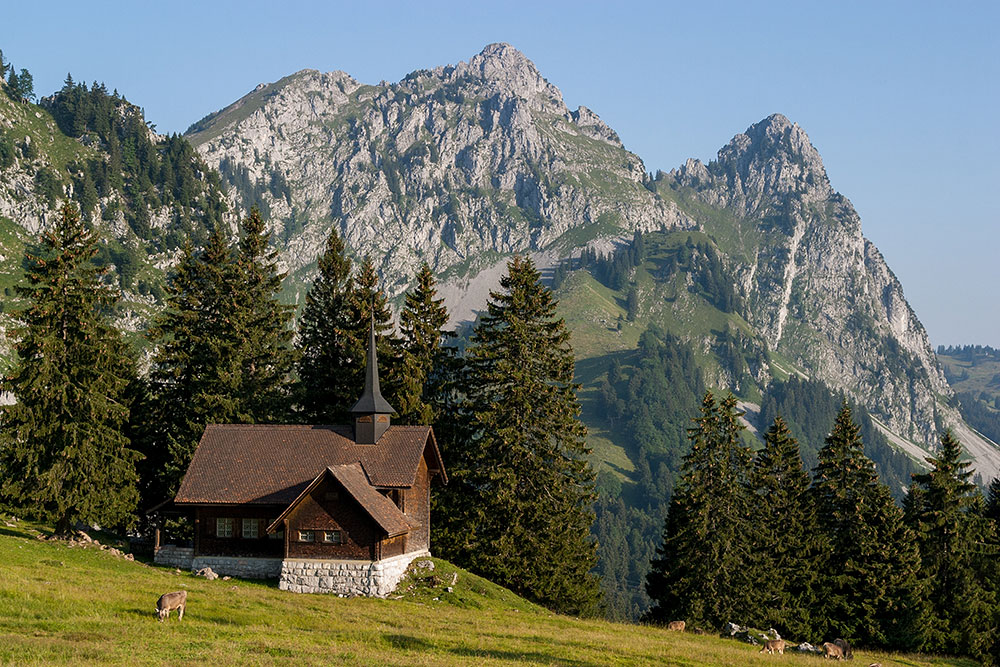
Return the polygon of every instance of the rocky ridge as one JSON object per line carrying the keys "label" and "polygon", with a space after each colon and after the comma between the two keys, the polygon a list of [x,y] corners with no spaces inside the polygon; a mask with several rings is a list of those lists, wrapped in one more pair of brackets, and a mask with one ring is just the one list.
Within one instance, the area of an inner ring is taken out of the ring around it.
{"label": "rocky ridge", "polygon": [[[690,198],[730,214],[700,219],[704,230],[716,237],[729,254],[730,263],[746,305],[745,317],[770,345],[809,373],[862,402],[891,432],[933,449],[940,426],[960,427],[960,416],[945,400],[953,394],[932,351],[925,330],[905,298],[902,287],[876,247],[862,235],[860,218],[847,198],[833,190],[818,152],[800,127],[778,113],[737,134],[718,154],[718,159],[707,166],[693,159],[661,179],[665,191],[679,199]],[[968,447],[978,450],[982,472],[1000,470],[1000,457],[995,449],[975,436]]]}
{"label": "rocky ridge", "polygon": [[[538,253],[543,264],[592,242],[645,230],[693,224],[672,203],[661,200],[643,186],[648,178],[641,159],[624,149],[616,133],[588,108],[568,110],[558,89],[543,78],[533,63],[508,44],[494,44],[459,65],[413,72],[397,84],[362,85],[343,72],[301,71],[273,84],[262,85],[243,99],[192,127],[187,135],[208,163],[219,166],[224,176],[245,168],[251,182],[265,184],[279,175],[291,185],[289,198],[262,193],[278,234],[287,229],[285,259],[303,285],[332,225],[337,227],[353,250],[374,257],[390,294],[400,295],[422,260],[458,285],[512,253]],[[247,206],[249,197],[233,188],[233,204]]]}
{"label": "rocky ridge", "polygon": [[[863,402],[891,432],[926,449],[933,448],[938,426],[959,424],[957,412],[946,404],[951,392],[930,350],[927,335],[879,251],[862,235],[860,219],[848,200],[831,187],[820,156],[804,131],[781,115],[771,116],[735,136],[709,165],[693,160],[653,182],[640,159],[623,147],[616,133],[588,108],[568,110],[557,87],[545,80],[531,61],[508,44],[492,44],[465,63],[413,72],[398,83],[361,84],[345,73],[305,70],[258,88],[239,101],[192,126],[187,135],[205,159],[234,184],[229,195],[234,206],[245,207],[258,199],[266,204],[299,293],[306,288],[329,229],[335,225],[357,256],[372,255],[391,295],[401,295],[419,263],[427,260],[440,278],[448,306],[459,319],[469,319],[484,302],[510,253],[530,253],[544,267],[593,245],[607,249],[636,230],[700,228],[717,240],[745,303],[743,315],[769,347],[811,374]],[[979,456],[984,471],[1000,469],[1000,455],[984,441]],[[277,178],[290,184],[284,197],[266,190]],[[231,174],[245,169],[242,189]]]}

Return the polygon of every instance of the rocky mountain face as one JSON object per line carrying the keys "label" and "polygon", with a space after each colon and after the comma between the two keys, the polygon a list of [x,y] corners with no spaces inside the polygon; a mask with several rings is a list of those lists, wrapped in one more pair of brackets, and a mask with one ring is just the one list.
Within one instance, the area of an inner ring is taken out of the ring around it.
{"label": "rocky mountain face", "polygon": [[[405,290],[418,265],[426,260],[438,274],[452,278],[451,286],[469,286],[480,272],[513,253],[541,253],[543,263],[568,254],[592,241],[626,235],[633,231],[693,224],[670,202],[661,200],[643,186],[647,176],[642,161],[623,147],[616,133],[587,108],[567,109],[559,90],[542,77],[531,61],[509,45],[495,43],[465,63],[414,72],[400,82],[362,85],[343,72],[301,71],[272,84],[263,84],[233,105],[195,124],[186,134],[205,159],[233,183],[233,204],[263,203],[269,211],[277,232],[285,238],[288,267],[304,283],[332,225],[359,255],[372,254],[390,293],[397,295]],[[267,187],[273,182],[288,182],[287,196],[277,196]],[[451,300],[453,308],[465,290],[458,289]]]}
{"label": "rocky mountain face", "polygon": [[[194,124],[187,134],[208,164],[219,167],[237,209],[256,203],[267,209],[300,294],[311,279],[315,260],[331,227],[335,227],[358,256],[372,255],[391,295],[402,294],[420,262],[427,260],[440,277],[449,306],[458,319],[467,319],[483,304],[509,254],[530,253],[547,266],[589,247],[609,249],[636,230],[683,228],[702,230],[714,238],[739,285],[745,318],[769,347],[794,363],[796,372],[822,379],[864,403],[911,454],[920,458],[942,425],[962,426],[956,411],[946,404],[952,393],[932,353],[925,332],[879,251],[862,235],[860,219],[848,200],[832,189],[820,157],[802,129],[776,114],[735,136],[709,165],[694,160],[652,181],[639,157],[624,149],[616,133],[587,108],[568,110],[558,89],[542,77],[531,61],[508,44],[494,44],[459,65],[413,72],[398,83],[362,84],[342,72],[301,71],[272,84],[263,84],[236,103]],[[969,432],[984,472],[1000,470],[996,448]]]}
{"label": "rocky mountain face", "polygon": [[732,138],[709,166],[693,159],[661,179],[671,192],[709,205],[729,215],[705,217],[701,225],[726,248],[746,304],[746,318],[768,343],[807,372],[863,402],[890,430],[923,445],[933,443],[940,425],[958,425],[957,413],[941,401],[952,393],[931,349],[925,330],[904,297],[903,289],[876,247],[862,235],[860,218],[849,201],[831,187],[820,157],[803,130],[781,115],[773,115]]}

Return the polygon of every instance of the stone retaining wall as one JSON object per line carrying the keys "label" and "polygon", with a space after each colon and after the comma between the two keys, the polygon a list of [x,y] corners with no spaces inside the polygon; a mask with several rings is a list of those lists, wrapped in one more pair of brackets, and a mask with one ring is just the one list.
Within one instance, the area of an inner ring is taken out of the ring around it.
{"label": "stone retaining wall", "polygon": [[303,593],[332,593],[376,597],[384,597],[394,590],[411,562],[416,558],[430,556],[429,550],[421,550],[378,561],[310,559],[286,559],[281,564],[279,586],[281,590]]}
{"label": "stone retaining wall", "polygon": [[206,567],[211,568],[216,574],[234,576],[251,579],[276,578],[282,570],[282,558],[235,557],[199,556],[190,561],[190,569],[194,572]]}
{"label": "stone retaining wall", "polygon": [[171,544],[159,546],[154,555],[154,563],[160,565],[171,566],[183,569],[190,569],[192,564],[193,556],[193,548],[189,547],[181,547]]}

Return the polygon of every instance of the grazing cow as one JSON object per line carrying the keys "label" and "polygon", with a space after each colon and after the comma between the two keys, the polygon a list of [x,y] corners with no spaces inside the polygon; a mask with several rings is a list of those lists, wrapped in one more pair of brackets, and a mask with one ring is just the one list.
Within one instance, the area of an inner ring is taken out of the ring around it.
{"label": "grazing cow", "polygon": [[841,638],[836,638],[833,643],[841,648],[845,659],[853,659],[853,652],[851,647],[849,643],[845,640]]}
{"label": "grazing cow", "polygon": [[781,639],[777,639],[775,640],[768,640],[763,643],[760,653],[767,652],[772,655],[776,651],[783,656],[783,651],[786,645],[785,641]]}
{"label": "grazing cow", "polygon": [[157,602],[156,609],[158,617],[161,622],[169,618],[170,611],[174,609],[178,609],[178,620],[182,620],[184,614],[186,603],[187,591],[178,591],[165,594],[160,597]]}
{"label": "grazing cow", "polygon": [[686,624],[682,619],[681,621],[673,621],[668,624],[667,629],[673,631],[677,631],[684,632]]}
{"label": "grazing cow", "polygon": [[843,661],[844,657],[843,649],[835,643],[825,642],[822,646],[824,653],[824,658],[835,658]]}

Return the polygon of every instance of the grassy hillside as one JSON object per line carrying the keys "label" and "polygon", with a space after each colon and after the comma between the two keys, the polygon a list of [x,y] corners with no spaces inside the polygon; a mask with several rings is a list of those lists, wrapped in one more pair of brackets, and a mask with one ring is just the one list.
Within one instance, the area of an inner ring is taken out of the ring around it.
{"label": "grassy hillside", "polygon": [[[170,569],[132,562],[93,546],[85,548],[38,540],[36,527],[7,520],[0,523],[0,664],[91,663],[163,664],[174,662],[216,664],[419,664],[543,664],[566,665],[644,664],[710,665],[733,664],[817,664],[809,655],[763,656],[750,646],[714,637],[672,633],[656,628],[570,618],[549,613],[484,580],[435,559],[434,582],[401,583],[399,599],[380,600],[286,593],[272,584],[233,579],[210,581]],[[186,619],[159,624],[153,612],[158,595],[175,590],[189,591]],[[880,661],[884,665],[968,665],[972,662],[859,653],[856,664]],[[451,594],[444,590],[457,575]]]}

